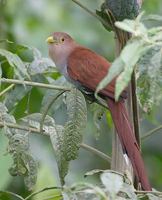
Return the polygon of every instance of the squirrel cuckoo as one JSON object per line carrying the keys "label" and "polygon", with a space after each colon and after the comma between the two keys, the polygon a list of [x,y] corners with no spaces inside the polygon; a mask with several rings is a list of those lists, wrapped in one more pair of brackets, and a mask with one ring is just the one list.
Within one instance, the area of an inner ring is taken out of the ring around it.
{"label": "squirrel cuckoo", "polygon": [[[77,86],[79,89],[83,89],[94,93],[99,82],[106,76],[111,64],[103,57],[97,54],[91,50],[76,43],[68,34],[61,32],[54,32],[51,36],[46,39],[49,45],[49,55],[55,63],[60,73],[65,76],[66,79]],[[107,87],[100,91],[99,95],[106,100],[112,116],[113,121],[121,143],[123,150],[128,156],[132,164],[134,172],[138,180],[141,184],[143,190],[152,190],[148,180],[145,169],[143,160],[141,156],[140,150],[133,132],[133,129],[128,116],[124,102],[124,100],[126,97],[124,92],[122,93],[119,101],[115,102],[114,98],[115,84],[115,80],[113,80]]]}

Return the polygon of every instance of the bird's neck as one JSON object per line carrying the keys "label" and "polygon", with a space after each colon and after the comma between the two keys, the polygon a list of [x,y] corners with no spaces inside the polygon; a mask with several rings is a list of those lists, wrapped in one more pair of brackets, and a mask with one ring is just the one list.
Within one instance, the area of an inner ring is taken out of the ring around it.
{"label": "bird's neck", "polygon": [[54,61],[57,68],[60,73],[66,77],[67,75],[67,62],[69,55],[76,49],[78,45],[74,42],[72,43],[70,44],[72,45],[65,46],[65,48],[60,45],[53,47],[53,49],[50,49],[49,47],[49,54],[53,61]]}

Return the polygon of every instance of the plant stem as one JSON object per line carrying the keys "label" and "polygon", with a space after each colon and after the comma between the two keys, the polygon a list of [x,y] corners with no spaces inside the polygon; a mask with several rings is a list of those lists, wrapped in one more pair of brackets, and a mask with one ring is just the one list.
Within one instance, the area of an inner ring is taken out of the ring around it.
{"label": "plant stem", "polygon": [[14,84],[12,84],[6,88],[2,91],[0,93],[0,98],[2,96],[10,90],[16,85]]}
{"label": "plant stem", "polygon": [[[42,134],[48,136],[50,135],[48,133],[44,131],[40,132],[40,130],[36,128],[24,126],[13,123],[8,123],[8,122],[6,123],[0,122],[0,127],[4,127],[7,126],[5,127],[13,128],[26,131],[36,133],[38,134]],[[96,155],[97,155],[108,162],[112,161],[111,160],[111,158],[102,152],[86,144],[82,143],[81,145],[80,143],[80,147]]]}
{"label": "plant stem", "polygon": [[82,4],[77,0],[71,0],[75,3],[87,12],[91,15],[96,18],[103,24],[107,27],[110,27],[110,24],[109,24],[103,19],[95,13],[94,12],[90,10]]}
{"label": "plant stem", "polygon": [[147,139],[149,137],[159,130],[162,129],[162,125],[160,125],[160,126],[154,129],[153,129],[145,134],[143,134],[145,135],[141,137],[141,140]]}
{"label": "plant stem", "polygon": [[60,93],[53,99],[51,101],[48,105],[42,116],[42,118],[40,124],[40,132],[42,132],[43,128],[44,121],[49,110],[53,104],[65,91],[63,91]]}
{"label": "plant stem", "polygon": [[86,144],[82,143],[81,142],[80,147],[81,147],[86,150],[87,150],[95,155],[96,155],[102,158],[106,161],[110,163],[111,163],[111,157],[110,157],[104,153],[98,150],[97,149],[90,146]]}
{"label": "plant stem", "polygon": [[48,84],[41,83],[28,81],[22,80],[10,79],[0,78],[0,82],[3,83],[10,83],[15,84],[26,85],[30,86],[39,87],[50,89],[60,90],[69,91],[72,89],[63,86]]}

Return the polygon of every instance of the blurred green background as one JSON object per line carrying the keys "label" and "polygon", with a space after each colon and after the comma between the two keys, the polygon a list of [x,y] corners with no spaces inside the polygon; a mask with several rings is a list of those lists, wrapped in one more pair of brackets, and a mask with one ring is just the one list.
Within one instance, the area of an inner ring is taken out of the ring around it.
{"label": "blurred green background", "polygon": [[[91,48],[102,55],[106,57],[111,61],[114,59],[114,38],[113,34],[106,31],[100,23],[93,17],[80,8],[70,0],[39,0],[35,1],[31,0],[0,0],[0,39],[6,38],[17,43],[27,44],[35,47],[39,49],[46,58],[48,54],[47,46],[45,40],[53,31],[61,31],[69,33],[72,36],[81,44]],[[38,136],[31,136],[31,147],[32,151],[39,163],[38,179],[35,190],[48,186],[59,185],[58,173],[54,155],[49,139],[45,137],[36,135]],[[162,191],[162,134],[157,134],[142,142],[142,149],[150,180],[154,188]],[[96,181],[89,178],[85,179],[83,176],[85,172],[95,168],[106,169],[109,165],[108,163],[81,149],[79,154],[79,158],[70,164],[70,170],[66,179],[67,185],[79,181]],[[11,160],[9,156],[4,155],[7,142],[3,134],[0,134],[0,189],[12,191],[24,196],[29,193],[25,187],[22,178],[18,177],[11,177],[7,171],[11,164]],[[105,115],[101,122],[101,135],[96,138],[95,129],[92,122],[92,117],[90,112],[89,117],[89,121],[84,138],[85,143],[92,145],[106,153],[111,154],[111,142],[112,130],[107,125]],[[141,114],[141,134],[161,124],[162,118],[161,107],[156,108],[152,116],[146,116]],[[146,14],[158,14],[162,13],[162,0],[145,0],[143,4],[142,10],[145,10]],[[33,108],[32,112],[39,112],[40,108],[40,98],[42,98],[42,91],[34,88],[31,99]],[[102,2],[102,0],[88,0],[83,2],[89,9],[94,10],[99,9]],[[60,109],[60,113],[56,113],[58,120],[63,121],[63,113]],[[21,112],[21,107],[15,111],[17,117],[23,115]],[[35,200],[40,199],[37,197],[32,198]],[[0,47],[5,47],[1,42]],[[10,48],[8,45],[4,48]],[[23,101],[19,103],[23,104]]]}

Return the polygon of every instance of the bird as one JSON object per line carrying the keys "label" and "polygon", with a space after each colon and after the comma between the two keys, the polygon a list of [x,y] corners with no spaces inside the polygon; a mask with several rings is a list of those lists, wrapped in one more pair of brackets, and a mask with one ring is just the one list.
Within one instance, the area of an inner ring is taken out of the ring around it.
{"label": "bird", "polygon": [[[49,57],[53,60],[58,70],[67,80],[73,84],[82,91],[87,91],[94,94],[97,87],[101,80],[108,74],[111,64],[107,59],[88,48],[81,45],[74,40],[69,34],[62,32],[54,32],[45,40],[48,44]],[[100,97],[106,101],[112,117],[113,122],[121,143],[123,151],[123,153],[126,153],[130,160],[136,177],[139,183],[140,182],[142,189],[146,191],[151,191],[151,188],[141,154],[140,149],[135,137],[133,127],[129,119],[128,113],[125,106],[126,90],[121,94],[119,100],[115,102],[115,87],[116,77],[103,89],[99,93]]]}

